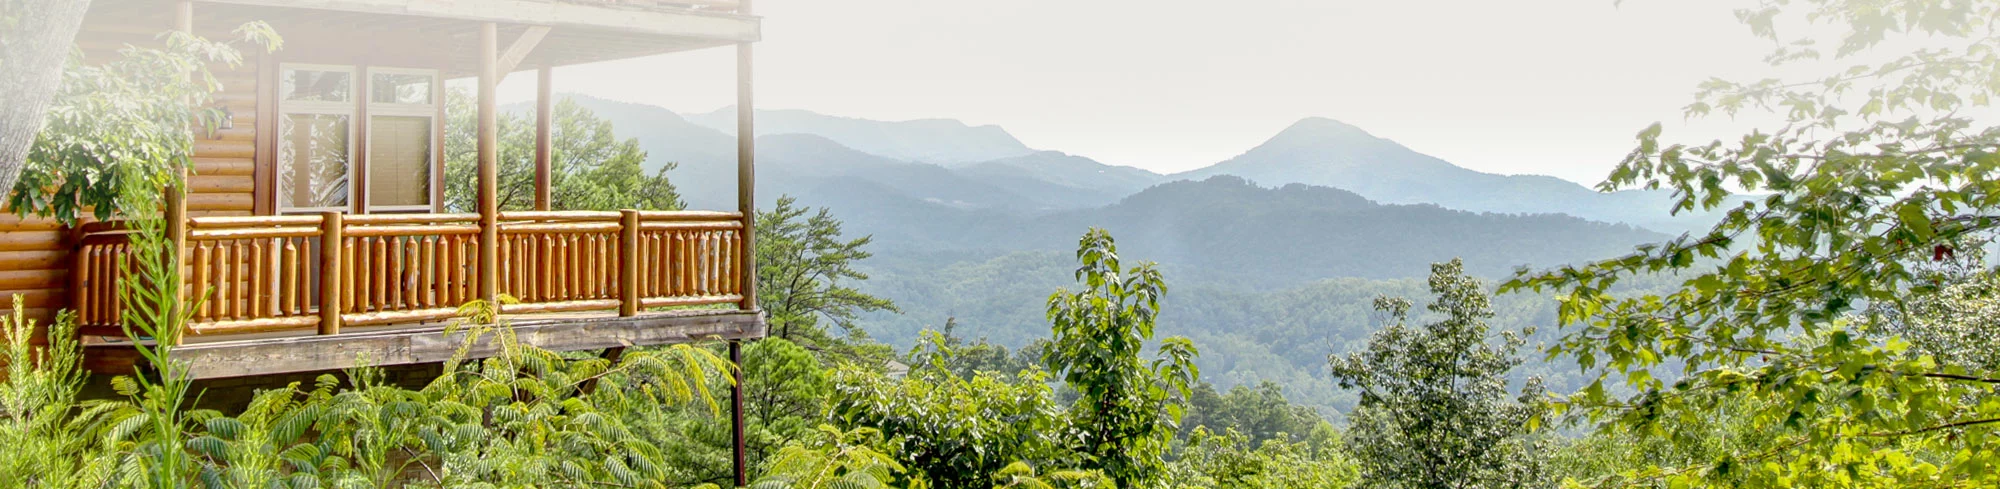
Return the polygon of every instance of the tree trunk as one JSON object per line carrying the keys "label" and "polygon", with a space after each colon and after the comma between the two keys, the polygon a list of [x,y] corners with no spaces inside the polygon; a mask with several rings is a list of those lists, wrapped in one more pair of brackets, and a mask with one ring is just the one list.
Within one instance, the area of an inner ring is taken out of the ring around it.
{"label": "tree trunk", "polygon": [[0,18],[0,196],[10,196],[32,145],[43,125],[48,106],[57,89],[75,37],[90,4],[90,0],[0,0],[9,9]]}

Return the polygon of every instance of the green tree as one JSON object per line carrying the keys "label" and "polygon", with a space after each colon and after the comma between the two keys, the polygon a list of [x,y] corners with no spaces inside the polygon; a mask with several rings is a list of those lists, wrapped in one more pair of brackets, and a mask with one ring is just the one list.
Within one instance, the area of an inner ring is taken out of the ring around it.
{"label": "green tree", "polygon": [[820,321],[831,322],[852,336],[863,333],[852,324],[858,313],[869,311],[896,311],[895,305],[887,300],[864,293],[855,287],[856,282],[868,280],[868,276],[854,268],[855,263],[873,256],[862,248],[872,242],[872,237],[866,236],[849,240],[842,237],[841,224],[825,207],[816,211],[797,205],[795,198],[780,197],[775,208],[759,212],[756,222],[756,262],[758,269],[758,299],[775,336],[817,349],[838,348],[841,342]]}
{"label": "green tree", "polygon": [[1336,489],[1353,486],[1357,479],[1356,465],[1333,443],[1292,442],[1289,436],[1281,436],[1259,443],[1233,429],[1213,433],[1204,427],[1197,427],[1188,434],[1186,447],[1169,466],[1166,487],[1177,489],[1190,488]]}
{"label": "green tree", "polygon": [[[1891,1],[1765,1],[1737,13],[1754,34],[1777,42],[1768,60],[1799,72],[1841,66],[1809,77],[1776,76],[1747,83],[1714,80],[1701,84],[1688,116],[1771,109],[1786,121],[1778,128],[1705,144],[1672,144],[1657,124],[1640,133],[1638,146],[1600,188],[1671,188],[1678,198],[1673,210],[1726,209],[1726,216],[1708,232],[1643,247],[1627,257],[1518,275],[1506,290],[1554,290],[1565,335],[1550,350],[1605,375],[1563,405],[1610,430],[1655,430],[1658,425],[1703,423],[1730,406],[1745,406],[1748,429],[1773,438],[1769,449],[1736,451],[1699,463],[1634,468],[1623,481],[1636,484],[1838,487],[1989,486],[2000,484],[2000,452],[1991,451],[2000,417],[1999,379],[1949,356],[1913,351],[1911,342],[1859,312],[1866,303],[1910,312],[1938,290],[1916,264],[1952,255],[2000,225],[2000,129],[1974,120],[2000,93],[2000,36],[1994,32],[2000,1]],[[1623,280],[1656,275],[1674,276],[1678,286],[1666,293],[1638,294],[1613,288]],[[1606,379],[1629,385],[1631,394],[1611,394]],[[1656,378],[1655,373],[1677,369],[1675,378]]]}
{"label": "green tree", "polygon": [[1189,408],[1181,428],[1182,436],[1189,436],[1197,428],[1206,427],[1209,432],[1237,431],[1248,437],[1250,443],[1259,443],[1286,435],[1303,436],[1311,433],[1324,422],[1314,409],[1293,404],[1284,397],[1282,385],[1266,379],[1253,388],[1245,385],[1233,386],[1227,394],[1218,393],[1211,384],[1204,382],[1194,389],[1189,401]]}
{"label": "green tree", "polygon": [[1065,441],[1074,438],[1073,428],[1052,398],[1046,375],[1039,368],[1018,372],[1019,377],[981,372],[962,377],[947,367],[955,353],[938,333],[926,332],[921,348],[928,365],[916,365],[901,379],[849,365],[839,368],[831,397],[829,417],[850,426],[877,429],[886,437],[883,449],[932,486],[941,489],[982,489],[990,486],[1012,464],[1022,463],[1042,469],[1075,465]]}
{"label": "green tree", "polygon": [[904,357],[907,364],[914,370],[928,369],[941,370],[961,378],[969,378],[981,373],[1008,378],[1027,370],[1040,368],[1041,350],[1047,347],[1047,340],[1038,340],[1021,349],[1013,350],[982,337],[971,342],[956,334],[957,321],[948,317],[942,331],[925,330],[919,333],[918,344]]}
{"label": "green tree", "polygon": [[1496,344],[1485,321],[1494,315],[1487,295],[1477,280],[1465,275],[1459,260],[1433,265],[1429,286],[1438,297],[1427,308],[1445,318],[1416,328],[1406,325],[1410,301],[1398,298],[1378,297],[1375,307],[1395,322],[1371,336],[1366,350],[1330,359],[1332,374],[1342,387],[1360,391],[1360,405],[1350,417],[1346,443],[1360,461],[1362,482],[1369,487],[1431,489],[1541,487],[1540,455],[1526,430],[1542,417],[1539,380],[1531,380],[1516,400],[1511,398],[1504,375],[1521,363],[1514,352],[1525,341],[1510,331]]}
{"label": "green tree", "polygon": [[[242,63],[242,54],[230,43],[212,41],[182,33],[163,33],[164,46],[158,49],[127,46],[117,56],[98,64],[87,64],[76,58],[65,71],[46,116],[46,127],[36,136],[6,204],[14,213],[50,216],[71,224],[86,216],[109,220],[117,211],[129,183],[164,185],[163,180],[190,166],[195,135],[188,128],[215,128],[221,117],[219,109],[192,109],[207,106],[214,92],[222,86],[209,67],[232,67]],[[275,50],[281,42],[264,23],[248,23],[234,31],[248,43]]]}
{"label": "green tree", "polygon": [[1123,269],[1112,236],[1102,229],[1092,229],[1079,240],[1077,279],[1084,287],[1082,291],[1058,290],[1048,299],[1048,315],[1054,334],[1043,357],[1050,370],[1058,373],[1080,395],[1070,411],[1081,437],[1079,451],[1087,457],[1081,468],[1099,470],[1123,488],[1155,483],[1164,469],[1163,458],[1181,420],[1191,387],[1198,382],[1199,372],[1193,361],[1198,353],[1191,341],[1181,336],[1162,340],[1155,360],[1141,358],[1146,341],[1152,339],[1162,297],[1168,289],[1158,269],[1151,262]]}
{"label": "green tree", "polygon": [[[551,210],[677,210],[686,206],[667,175],[676,165],[670,162],[648,176],[642,167],[647,154],[639,149],[637,138],[617,139],[612,124],[573,101],[565,98],[555,105],[551,129]],[[445,207],[452,212],[473,212],[477,204],[477,110],[470,94],[455,89],[447,95]],[[498,116],[498,206],[503,210],[530,210],[535,205],[534,118],[503,112]]]}

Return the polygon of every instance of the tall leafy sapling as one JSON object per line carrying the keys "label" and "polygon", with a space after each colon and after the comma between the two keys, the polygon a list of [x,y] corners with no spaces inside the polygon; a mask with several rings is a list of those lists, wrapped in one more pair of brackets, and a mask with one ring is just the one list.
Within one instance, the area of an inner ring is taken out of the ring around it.
{"label": "tall leafy sapling", "polygon": [[1197,351],[1190,339],[1176,336],[1163,339],[1153,360],[1141,356],[1152,336],[1167,286],[1159,270],[1151,262],[1123,268],[1113,237],[1106,231],[1093,228],[1080,239],[1077,257],[1081,264],[1074,274],[1083,287],[1082,291],[1059,290],[1049,297],[1047,314],[1054,334],[1043,357],[1046,364],[1080,394],[1070,411],[1081,437],[1079,450],[1087,459],[1082,468],[1100,470],[1120,487],[1136,487],[1157,481],[1164,467],[1163,458],[1178,428],[1191,387],[1198,383]]}

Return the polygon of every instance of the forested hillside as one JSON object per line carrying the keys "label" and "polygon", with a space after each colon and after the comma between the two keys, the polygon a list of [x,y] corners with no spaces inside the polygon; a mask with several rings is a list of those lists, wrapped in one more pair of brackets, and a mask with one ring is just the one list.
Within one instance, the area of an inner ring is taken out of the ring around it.
{"label": "forested hillside", "polygon": [[[1430,264],[1462,257],[1468,272],[1494,283],[1520,266],[1554,266],[1631,252],[1634,245],[1667,237],[1649,230],[1556,214],[1477,213],[1430,204],[1383,204],[1345,189],[1295,183],[1269,187],[1227,174],[1186,181],[1055,152],[1041,152],[980,163],[940,165],[865,152],[846,145],[912,141],[944,125],[884,123],[789,112],[759,141],[759,199],[795,196],[801,205],[828,209],[849,236],[870,236],[872,257],[855,265],[870,277],[856,287],[894,302],[900,310],[865,313],[852,325],[893,346],[914,343],[920,331],[955,321],[958,334],[1018,349],[1047,332],[1043,303],[1050,291],[1068,281],[1077,230],[1100,227],[1115,233],[1128,253],[1156,260],[1179,287],[1163,306],[1162,328],[1198,339],[1208,351],[1199,361],[1221,389],[1273,380],[1295,399],[1336,418],[1355,401],[1333,385],[1323,366],[1326,353],[1350,351],[1381,325],[1370,304],[1377,295],[1415,296]],[[659,109],[574,96],[622,129],[627,117],[649,130],[635,135],[654,161],[677,161],[674,180],[693,207],[734,196],[703,197],[703,189],[732,188],[731,160],[727,138]],[[1546,324],[1553,318],[1553,302],[1513,295],[1505,299],[1495,326],[1510,329]],[[1345,136],[1295,128],[1277,139],[1296,146],[1339,147]],[[1447,180],[1467,171],[1433,159],[1433,167],[1384,167],[1376,171]],[[702,137],[674,136],[672,144],[648,142],[653,131],[706,134]],[[1571,386],[1579,373],[1552,374],[1536,363],[1527,368]],[[822,131],[810,134],[779,132],[786,128]],[[1377,151],[1392,143],[1363,141]],[[1308,145],[1302,138],[1333,138]]]}

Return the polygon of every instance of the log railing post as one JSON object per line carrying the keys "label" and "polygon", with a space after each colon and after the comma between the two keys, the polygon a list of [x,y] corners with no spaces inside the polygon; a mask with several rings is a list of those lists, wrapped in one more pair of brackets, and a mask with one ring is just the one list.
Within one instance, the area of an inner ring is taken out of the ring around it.
{"label": "log railing post", "polygon": [[553,105],[552,84],[552,68],[545,66],[538,69],[538,87],[536,103],[536,142],[534,158],[535,173],[535,211],[550,211],[552,204],[552,156],[553,152],[552,133]]}
{"label": "log railing post", "polygon": [[620,302],[619,315],[625,317],[636,316],[640,309],[640,301],[638,283],[640,274],[639,263],[640,259],[638,250],[641,227],[640,211],[626,208],[621,214],[619,253],[619,274],[618,283]]}
{"label": "log railing post", "polygon": [[481,26],[479,37],[479,80],[477,126],[477,140],[478,212],[480,216],[480,238],[478,244],[477,281],[478,299],[486,301],[495,311],[499,311],[499,235],[497,195],[498,185],[497,85],[499,77],[498,66],[497,25],[488,21]]}
{"label": "log railing post", "polygon": [[[735,277],[742,298],[738,305],[741,310],[757,310],[757,288],[755,254],[755,225],[756,211],[754,155],[755,151],[754,103],[752,77],[752,43],[744,42],[737,45],[737,86],[738,189],[739,209],[743,226],[742,239],[738,241],[740,257],[735,264],[739,276]],[[751,3],[746,0],[740,4],[741,11],[747,14]],[[739,477],[739,485],[746,483]]]}
{"label": "log railing post", "polygon": [[344,243],[344,223],[343,214],[338,211],[327,211],[322,214],[320,241],[320,268],[319,279],[320,297],[318,334],[323,335],[339,334],[342,326],[342,292],[341,287],[342,251]]}

